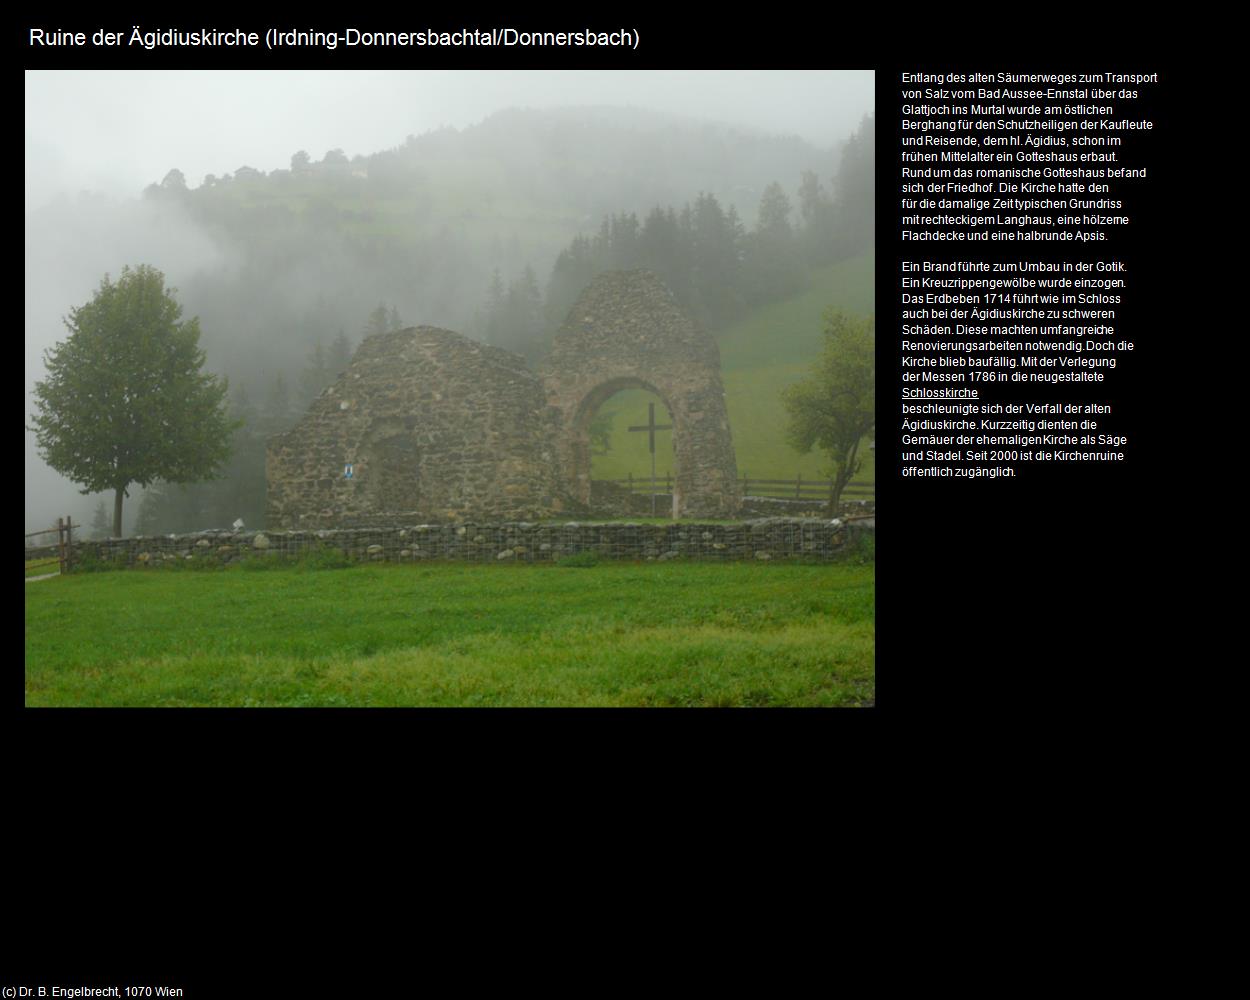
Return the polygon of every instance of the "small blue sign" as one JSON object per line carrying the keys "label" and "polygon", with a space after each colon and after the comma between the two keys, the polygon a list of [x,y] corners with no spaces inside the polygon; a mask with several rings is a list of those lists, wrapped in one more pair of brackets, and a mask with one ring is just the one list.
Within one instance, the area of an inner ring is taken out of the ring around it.
{"label": "small blue sign", "polygon": [[353,479],[353,464],[349,463],[345,465],[344,474],[345,479]]}

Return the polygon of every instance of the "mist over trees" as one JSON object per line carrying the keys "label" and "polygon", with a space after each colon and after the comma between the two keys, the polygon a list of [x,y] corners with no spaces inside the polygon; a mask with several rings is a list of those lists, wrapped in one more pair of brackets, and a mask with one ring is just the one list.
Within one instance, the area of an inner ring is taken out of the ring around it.
{"label": "mist over trees", "polygon": [[498,270],[494,272],[477,326],[487,340],[537,359],[573,304],[592,277],[606,270],[644,267],[658,272],[682,306],[712,331],[734,322],[751,308],[796,294],[809,286],[809,269],[871,250],[874,244],[874,121],[868,115],[845,148],[838,172],[829,178],[829,195],[816,171],[803,170],[793,199],[778,180],[769,182],[760,196],[753,228],[746,229],[734,204],[723,206],[714,194],[702,192],[681,207],[653,205],[641,222],[633,211],[605,215],[593,236],[578,234],[557,256],[547,283],[541,322],[535,321],[535,298],[528,264],[523,279],[509,284],[506,293]]}
{"label": "mist over trees", "polygon": [[49,325],[46,315],[32,321],[32,305],[49,296],[53,277],[65,274],[67,252],[91,280],[132,260],[153,260],[177,283],[186,313],[199,316],[208,369],[230,379],[230,418],[239,422],[221,480],[191,485],[152,484],[139,506],[141,529],[151,533],[264,520],[264,440],[293,423],[346,366],[361,337],[413,325],[440,325],[537,359],[581,290],[601,270],[644,266],[659,272],[681,303],[711,330],[732,322],[751,307],[804,289],[809,268],[861,252],[873,242],[873,123],[870,115],[849,142],[834,148],[646,111],[583,108],[552,111],[504,110],[467,129],[437,129],[372,155],[350,157],[341,149],[292,151],[288,168],[263,172],[244,162],[227,174],[188,178],[176,163],[128,203],[81,195],[27,216],[27,328]]}

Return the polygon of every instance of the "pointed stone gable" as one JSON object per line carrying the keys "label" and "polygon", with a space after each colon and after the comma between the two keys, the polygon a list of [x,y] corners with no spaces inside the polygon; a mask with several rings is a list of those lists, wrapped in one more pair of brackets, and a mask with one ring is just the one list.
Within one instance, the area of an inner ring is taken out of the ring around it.
{"label": "pointed stone gable", "polygon": [[599,406],[621,389],[642,388],[657,394],[670,412],[677,471],[672,513],[679,516],[734,517],[739,507],[736,466],[720,371],[720,358],[716,342],[682,311],[663,282],[649,270],[604,273],[593,280],[572,309],[556,337],[543,375],[549,403],[561,413],[560,462],[568,493],[585,504],[590,500],[589,424]]}
{"label": "pointed stone gable", "polygon": [[289,529],[482,518],[513,520],[539,517],[561,509],[552,436],[540,383],[518,356],[445,330],[423,327],[367,337],[340,378],[320,395],[294,429],[270,439],[267,467],[269,527]]}

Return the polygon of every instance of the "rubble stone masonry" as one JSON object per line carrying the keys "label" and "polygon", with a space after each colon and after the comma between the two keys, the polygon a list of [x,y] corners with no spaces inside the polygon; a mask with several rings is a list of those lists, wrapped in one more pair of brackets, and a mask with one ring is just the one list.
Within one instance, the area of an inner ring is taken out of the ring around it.
{"label": "rubble stone masonry", "polygon": [[529,370],[522,357],[439,328],[421,327],[366,337],[347,369],[315,400],[297,426],[270,439],[267,455],[267,528],[280,531],[435,523],[528,521],[587,512],[591,503],[589,425],[598,407],[622,388],[644,388],[658,395],[670,411],[676,471],[669,512],[684,517],[730,518],[739,514],[740,497],[716,343],[680,309],[660,278],[647,270],[602,273],[584,291],[557,335],[541,376]]}

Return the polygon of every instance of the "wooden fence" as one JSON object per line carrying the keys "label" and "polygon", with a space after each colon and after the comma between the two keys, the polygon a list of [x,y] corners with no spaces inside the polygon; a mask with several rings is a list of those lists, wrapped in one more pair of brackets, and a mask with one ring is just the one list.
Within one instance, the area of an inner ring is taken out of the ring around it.
{"label": "wooden fence", "polygon": [[[72,566],[73,553],[72,548],[73,532],[78,526],[72,525],[72,517],[58,518],[55,526],[35,532],[25,534],[26,544],[26,558],[37,557],[41,554],[47,556],[50,564],[53,557],[57,559],[61,573],[67,573]],[[55,543],[49,542],[43,545],[31,545],[29,539],[56,534],[57,538]]]}
{"label": "wooden fence", "polygon": [[[831,482],[819,480],[804,480],[801,475],[792,480],[758,479],[744,475],[740,481],[742,495],[801,500],[823,500],[828,498]],[[672,476],[669,472],[664,477],[656,476],[653,487],[650,476],[635,477],[631,475],[623,479],[599,480],[627,489],[630,493],[651,494],[672,494]],[[875,499],[875,483],[852,483],[842,491],[842,496],[851,499]]]}

